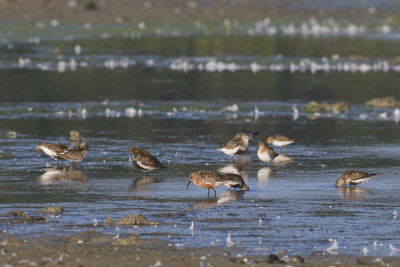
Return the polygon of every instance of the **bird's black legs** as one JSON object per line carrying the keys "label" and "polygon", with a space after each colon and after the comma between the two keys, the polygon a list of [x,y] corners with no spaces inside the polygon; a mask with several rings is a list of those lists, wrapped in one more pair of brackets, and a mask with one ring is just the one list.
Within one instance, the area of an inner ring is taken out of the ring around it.
{"label": "bird's black legs", "polygon": [[[216,196],[216,190],[213,188],[212,188],[214,192],[214,199]],[[208,189],[208,199],[210,196],[210,191],[209,190],[211,189]]]}

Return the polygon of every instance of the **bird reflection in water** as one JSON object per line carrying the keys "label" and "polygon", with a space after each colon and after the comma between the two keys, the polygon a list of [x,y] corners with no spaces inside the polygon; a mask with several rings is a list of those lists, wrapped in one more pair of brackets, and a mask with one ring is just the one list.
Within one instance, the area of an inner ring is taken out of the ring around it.
{"label": "bird reflection in water", "polygon": [[274,173],[273,168],[269,167],[262,167],[264,168],[260,168],[257,173],[258,182],[259,186],[261,186],[267,184],[270,177],[272,177]]}
{"label": "bird reflection in water", "polygon": [[[143,176],[138,178],[134,179],[130,187],[130,193],[133,195],[129,196],[129,200],[141,200],[145,198],[146,193],[143,192],[149,191],[152,189],[151,186],[152,184],[159,183],[161,179],[147,176]],[[135,194],[140,192],[140,195]]]}
{"label": "bird reflection in water", "polygon": [[338,191],[343,199],[353,201],[360,201],[364,199],[372,194],[371,191],[366,188],[357,187],[349,186],[343,186],[345,187],[341,187],[337,188]]}
{"label": "bird reflection in water", "polygon": [[49,185],[56,184],[64,182],[69,182],[86,183],[87,179],[86,175],[72,166],[60,167],[62,166],[56,166],[58,167],[47,168],[46,171],[39,177],[41,185]]}
{"label": "bird reflection in water", "polygon": [[245,171],[245,166],[242,164],[229,164],[217,169],[218,173],[223,174],[232,173],[238,175],[240,175],[243,179],[247,179],[248,178],[248,174],[246,170]]}
{"label": "bird reflection in water", "polygon": [[191,209],[200,209],[211,208],[216,207],[216,206],[240,201],[243,197],[245,191],[239,190],[240,191],[236,191],[230,190],[232,191],[227,191],[220,194],[219,193],[217,198],[210,198],[206,200],[194,203],[191,207]]}
{"label": "bird reflection in water", "polygon": [[139,178],[137,178],[132,182],[131,189],[148,189],[151,184],[158,183],[159,181],[159,179],[147,176],[143,176]]}
{"label": "bird reflection in water", "polygon": [[235,165],[244,166],[248,164],[252,161],[250,157],[246,155],[239,155],[235,156],[232,160],[232,161]]}
{"label": "bird reflection in water", "polygon": [[275,165],[280,165],[282,166],[287,164],[293,161],[293,159],[292,158],[288,156],[283,154],[280,154],[274,158],[273,163]]}

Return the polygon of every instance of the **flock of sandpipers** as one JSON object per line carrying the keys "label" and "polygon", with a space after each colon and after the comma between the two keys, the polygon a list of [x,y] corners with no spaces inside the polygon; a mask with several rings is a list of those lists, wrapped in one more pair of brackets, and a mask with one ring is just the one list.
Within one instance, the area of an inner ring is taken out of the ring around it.
{"label": "flock of sandpipers", "polygon": [[[238,188],[245,191],[250,190],[240,175],[229,173],[222,174],[207,170],[200,170],[189,174],[189,181],[186,189],[187,191],[191,182],[198,186],[208,189],[208,198],[210,194],[210,189],[214,190],[214,196],[216,196],[216,192],[214,188],[223,185],[227,186],[229,191],[232,188]],[[35,149],[44,151],[43,152],[56,160],[64,159],[74,162],[79,162],[85,158],[88,152],[88,144],[82,143],[81,145],[70,148],[63,144],[57,143],[46,143],[40,142]],[[295,142],[294,140],[282,135],[275,135],[267,138],[267,143],[258,142],[257,155],[260,160],[270,165],[278,155],[270,145],[277,147],[281,147],[280,153],[282,153],[282,148]],[[140,148],[132,147],[128,150],[131,155],[130,159],[136,168],[147,173],[155,169],[166,168],[159,160],[148,152]],[[242,131],[238,133],[222,147],[217,149],[230,156],[234,156],[245,152],[248,148],[250,140],[259,134],[248,131]],[[376,174],[355,170],[346,170],[336,182],[336,186],[348,185],[352,185],[356,186],[362,182],[367,181]]]}

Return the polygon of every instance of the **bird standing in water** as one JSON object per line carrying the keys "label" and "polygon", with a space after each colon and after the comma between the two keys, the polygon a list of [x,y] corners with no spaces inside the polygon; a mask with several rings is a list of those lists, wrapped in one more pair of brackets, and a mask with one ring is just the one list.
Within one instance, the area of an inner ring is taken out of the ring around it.
{"label": "bird standing in water", "polygon": [[231,174],[223,174],[221,175],[212,171],[204,170],[197,171],[199,172],[189,174],[189,181],[187,185],[186,192],[191,182],[200,187],[208,189],[208,198],[210,193],[211,188],[214,192],[216,198],[216,192],[214,188],[222,185],[226,185],[229,189],[234,188],[239,188],[245,191],[249,190],[249,187],[244,183],[243,179],[239,175]]}
{"label": "bird standing in water", "polygon": [[249,131],[242,131],[238,133],[235,136],[223,146],[217,149],[220,151],[230,156],[234,156],[235,155],[240,154],[246,151],[249,145],[249,141],[254,137],[258,135],[258,132],[254,133]]}
{"label": "bird standing in water", "polygon": [[46,154],[54,159],[58,161],[58,160],[62,158],[57,154],[69,149],[68,148],[66,145],[59,143],[48,143],[38,142],[40,143],[36,146],[36,150],[41,150]]}
{"label": "bird standing in water", "polygon": [[274,149],[269,146],[264,144],[263,142],[259,142],[258,144],[257,153],[258,158],[262,161],[268,163],[271,167],[273,159],[279,155],[275,153]]}
{"label": "bird standing in water", "polygon": [[342,175],[336,182],[335,184],[338,188],[339,187],[343,185],[352,185],[356,186],[362,182],[366,182],[374,176],[377,174],[373,173],[369,173],[356,170],[346,170]]}
{"label": "bird standing in water", "polygon": [[149,171],[160,168],[166,168],[165,166],[161,164],[159,160],[148,152],[144,150],[139,148],[138,148],[133,147],[129,148],[129,153],[130,151],[132,157],[132,161],[135,167],[145,172],[147,177]]}
{"label": "bird standing in water", "polygon": [[243,191],[248,191],[249,189],[249,188],[245,183],[242,177],[239,175],[231,173],[226,173],[224,174],[220,174],[220,179],[219,181],[224,185],[228,187],[228,191],[232,188],[239,188]]}
{"label": "bird standing in water", "polygon": [[74,162],[79,162],[83,160],[86,156],[88,153],[88,145],[85,143],[83,143],[78,146],[72,147],[74,148],[69,148],[63,151],[64,152],[57,153],[58,157]]}
{"label": "bird standing in water", "polygon": [[267,138],[267,143],[277,147],[281,147],[280,153],[282,153],[282,148],[286,146],[295,142],[295,140],[282,135],[275,135]]}

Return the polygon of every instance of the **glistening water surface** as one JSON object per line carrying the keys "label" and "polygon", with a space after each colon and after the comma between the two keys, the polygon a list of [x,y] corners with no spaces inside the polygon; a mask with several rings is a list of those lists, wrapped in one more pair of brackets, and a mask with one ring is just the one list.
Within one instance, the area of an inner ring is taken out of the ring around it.
{"label": "glistening water surface", "polygon": [[[116,37],[109,39],[91,37],[67,40],[60,37],[39,42],[8,41],[3,43],[0,74],[0,206],[2,214],[18,208],[34,216],[42,206],[62,206],[65,212],[58,216],[48,216],[49,223],[28,225],[1,223],[3,232],[28,235],[69,234],[85,230],[95,230],[114,235],[138,234],[144,237],[156,237],[167,241],[173,246],[225,246],[228,233],[242,254],[266,254],[284,250],[295,255],[326,251],[336,240],[339,247],[328,252],[360,255],[399,256],[389,245],[400,247],[399,220],[396,216],[400,210],[400,186],[399,111],[394,108],[373,108],[363,105],[370,98],[388,96],[398,97],[398,40],[396,34],[381,38],[363,32],[362,36],[330,36],[322,38],[293,35],[177,36]],[[188,173],[202,169],[239,173],[250,187],[248,192],[229,192],[224,188],[217,188],[217,198],[207,198],[207,190],[192,185],[185,192]],[[89,145],[89,156],[75,167],[64,161],[59,164],[34,150],[38,141],[69,143],[70,130],[79,131]],[[297,140],[283,152],[292,161],[268,166],[258,160],[255,151],[257,142],[272,134],[283,134]],[[128,162],[130,146],[142,147],[155,155],[169,168],[154,171],[147,177]],[[261,132],[245,154],[233,159],[216,150],[242,129]],[[346,168],[378,173],[376,177],[356,188],[335,188],[334,182]],[[303,109],[309,100],[348,101],[350,112],[306,113]],[[117,227],[104,224],[103,220],[109,216],[115,219],[137,212],[151,220],[160,222],[159,226]],[[8,131],[17,131],[17,138],[9,138]],[[189,229],[193,220],[194,230]]]}

